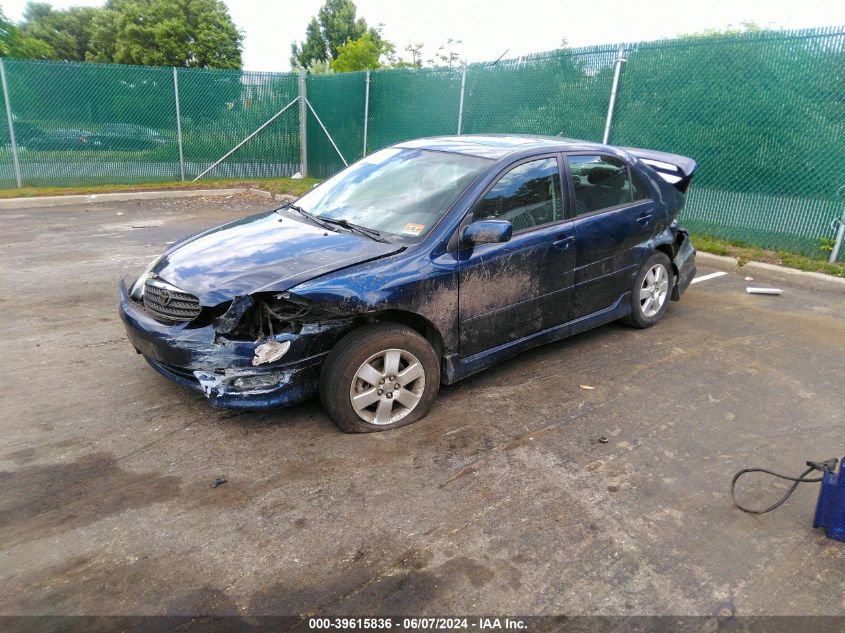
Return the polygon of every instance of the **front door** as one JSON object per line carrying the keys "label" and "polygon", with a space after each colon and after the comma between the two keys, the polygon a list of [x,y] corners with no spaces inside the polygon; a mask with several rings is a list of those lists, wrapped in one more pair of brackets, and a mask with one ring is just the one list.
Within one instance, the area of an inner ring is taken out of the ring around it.
{"label": "front door", "polygon": [[513,223],[513,237],[506,243],[463,245],[459,255],[460,356],[466,357],[569,321],[575,262],[575,239],[572,223],[566,221],[566,201],[561,192],[560,164],[557,156],[552,155],[523,161],[508,169],[475,204],[469,220],[500,219]]}

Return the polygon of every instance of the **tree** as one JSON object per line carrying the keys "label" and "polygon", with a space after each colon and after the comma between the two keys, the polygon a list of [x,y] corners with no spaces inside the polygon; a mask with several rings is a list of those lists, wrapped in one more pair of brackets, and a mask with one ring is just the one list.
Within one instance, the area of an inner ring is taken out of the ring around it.
{"label": "tree", "polygon": [[331,66],[330,62],[324,61],[319,61],[315,60],[308,66],[307,70],[309,74],[314,75],[333,74],[334,72]]}
{"label": "tree", "polygon": [[102,9],[91,7],[71,7],[65,10],[55,10],[50,4],[31,2],[26,5],[23,21],[20,26],[22,34],[39,41],[50,47],[49,58],[67,61],[85,61],[88,49],[92,24],[95,17]]}
{"label": "tree", "polygon": [[318,16],[322,31],[327,47],[329,56],[333,59],[337,59],[341,47],[349,41],[358,39],[367,32],[367,22],[362,18],[356,19],[356,6],[352,0],[327,0],[318,12]]}
{"label": "tree", "polygon": [[18,26],[8,19],[0,7],[0,56],[41,59],[47,59],[51,57],[52,49],[45,43],[22,34]]}
{"label": "tree", "polygon": [[94,17],[86,59],[90,61],[140,65],[215,68],[240,68],[243,35],[234,24],[224,3],[218,0],[109,0],[103,10]]}
{"label": "tree", "polygon": [[432,66],[448,66],[449,68],[459,63],[461,56],[460,48],[462,44],[462,40],[456,40],[452,38],[448,38],[447,42],[443,45],[439,46],[435,54],[435,58],[428,61]]}
{"label": "tree", "polygon": [[338,49],[338,55],[331,63],[331,68],[336,72],[346,72],[376,69],[383,65],[381,60],[384,56],[389,59],[394,50],[393,45],[383,40],[374,40],[370,32],[365,32],[361,37],[349,41]]}
{"label": "tree", "polygon": [[378,47],[385,43],[379,29],[368,27],[365,19],[356,17],[357,8],[352,0],[326,0],[317,15],[311,19],[306,29],[306,40],[300,43],[292,42],[290,62],[292,67],[308,68],[313,61],[325,62],[338,59],[341,47],[349,42],[360,39],[365,33],[369,33],[371,39]]}
{"label": "tree", "polygon": [[306,40],[299,46],[294,42],[291,47],[291,67],[309,67],[313,62],[324,63],[329,62],[325,40],[323,38],[320,24],[316,17],[312,17],[306,29]]}
{"label": "tree", "polygon": [[414,44],[409,43],[405,50],[407,52],[411,54],[411,62],[400,62],[400,65],[418,68],[422,67],[422,59],[424,44],[420,42]]}

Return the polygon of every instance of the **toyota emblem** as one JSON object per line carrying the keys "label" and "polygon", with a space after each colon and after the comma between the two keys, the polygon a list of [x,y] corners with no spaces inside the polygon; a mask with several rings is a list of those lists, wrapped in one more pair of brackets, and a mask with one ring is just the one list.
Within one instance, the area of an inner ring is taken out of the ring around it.
{"label": "toyota emblem", "polygon": [[160,300],[163,306],[169,306],[172,300],[172,295],[170,291],[166,290],[162,290],[160,294]]}

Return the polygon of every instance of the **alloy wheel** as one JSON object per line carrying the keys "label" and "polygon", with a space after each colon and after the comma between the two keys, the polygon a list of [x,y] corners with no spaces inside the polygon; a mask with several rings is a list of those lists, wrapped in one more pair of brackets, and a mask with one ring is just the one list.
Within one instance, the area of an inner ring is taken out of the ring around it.
{"label": "alloy wheel", "polygon": [[641,309],[644,316],[650,318],[656,315],[660,310],[664,304],[667,298],[669,289],[669,277],[668,272],[664,266],[660,264],[656,264],[649,269],[643,280],[639,296]]}
{"label": "alloy wheel", "polygon": [[381,425],[396,423],[414,410],[421,400],[425,387],[425,371],[423,365],[415,355],[405,350],[392,348],[375,353],[362,363],[354,375],[350,389],[350,398],[353,409],[360,419],[372,424]]}

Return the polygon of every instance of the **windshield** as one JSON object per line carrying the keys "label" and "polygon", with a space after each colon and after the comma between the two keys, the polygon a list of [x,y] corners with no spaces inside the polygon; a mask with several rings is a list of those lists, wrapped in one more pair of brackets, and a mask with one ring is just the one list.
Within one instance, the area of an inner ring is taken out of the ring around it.
{"label": "windshield", "polygon": [[336,175],[298,200],[296,205],[318,217],[335,220],[341,220],[377,231],[392,241],[418,242],[431,230],[456,201],[460,195],[491,162],[487,159],[471,156],[425,150],[388,148],[370,155]]}

